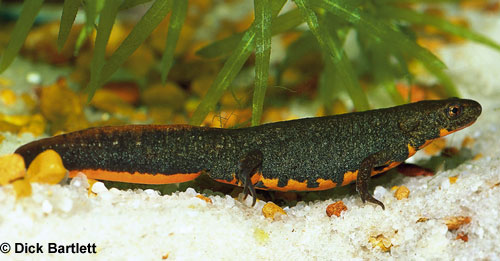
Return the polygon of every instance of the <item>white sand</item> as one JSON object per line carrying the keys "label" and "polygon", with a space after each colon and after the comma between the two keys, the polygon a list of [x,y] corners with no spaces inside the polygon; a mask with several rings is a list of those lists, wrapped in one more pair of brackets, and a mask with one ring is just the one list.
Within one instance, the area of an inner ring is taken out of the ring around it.
{"label": "white sand", "polygon": [[[45,254],[15,254],[13,250],[8,254],[0,254],[0,259],[22,260],[59,259],[108,259],[157,260],[168,254],[168,259],[181,260],[256,260],[291,260],[396,259],[400,260],[453,259],[464,260],[481,259],[500,260],[500,186],[493,186],[500,182],[500,122],[498,101],[500,97],[500,53],[471,43],[443,50],[444,59],[465,97],[476,99],[483,105],[483,113],[476,124],[448,138],[452,144],[459,144],[465,135],[477,139],[472,149],[473,154],[483,153],[483,157],[474,161],[468,161],[450,171],[439,172],[433,177],[410,177],[400,178],[375,189],[375,196],[383,201],[386,207],[385,211],[371,204],[363,204],[357,195],[306,204],[302,202],[291,208],[284,208],[288,215],[276,221],[265,219],[260,211],[265,202],[259,201],[255,207],[250,207],[250,198],[244,203],[230,197],[211,196],[213,205],[195,197],[197,193],[192,190],[168,196],[160,196],[153,190],[122,191],[106,188],[100,184],[94,186],[97,197],[87,197],[84,178],[80,178],[65,186],[33,185],[33,196],[16,202],[11,186],[0,187],[0,243],[7,242],[13,247],[15,243],[42,244]],[[79,243],[83,245],[96,243],[97,254],[46,254],[48,242],[60,244]],[[451,216],[469,216],[472,222],[457,230],[468,235],[468,242],[456,239],[457,231],[449,232],[442,219]],[[500,36],[500,23],[487,17],[474,17],[474,26],[481,26],[480,31],[491,36]],[[343,200],[348,209],[341,217],[326,217],[325,212],[326,206],[337,200]],[[384,252],[368,243],[369,237],[383,234],[393,245],[389,252]],[[10,137],[2,143],[1,154],[11,152],[19,145],[33,138],[29,135],[18,141]],[[390,189],[394,185],[406,185],[411,191],[409,199],[399,201],[394,198]],[[449,184],[450,176],[458,176],[457,183]],[[428,222],[415,222],[421,217],[429,218]]]}

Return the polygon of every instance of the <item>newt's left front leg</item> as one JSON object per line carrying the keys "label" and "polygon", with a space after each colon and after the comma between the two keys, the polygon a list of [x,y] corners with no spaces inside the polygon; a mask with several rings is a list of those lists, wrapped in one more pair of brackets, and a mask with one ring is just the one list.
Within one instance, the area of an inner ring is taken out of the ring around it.
{"label": "newt's left front leg", "polygon": [[359,170],[356,181],[356,188],[364,204],[366,200],[367,201],[381,206],[385,211],[385,207],[383,203],[373,197],[368,191],[368,186],[369,180],[371,176],[372,171],[375,167],[379,167],[376,165],[381,162],[389,162],[390,158],[388,155],[387,151],[381,151],[371,155],[367,157],[361,162]]}
{"label": "newt's left front leg", "polygon": [[245,200],[249,193],[253,198],[252,207],[256,204],[256,193],[254,185],[251,180],[253,175],[257,173],[262,167],[263,155],[260,150],[256,149],[249,152],[242,158],[240,159],[239,164],[239,169],[237,174],[238,180],[243,184],[244,192],[243,190]]}

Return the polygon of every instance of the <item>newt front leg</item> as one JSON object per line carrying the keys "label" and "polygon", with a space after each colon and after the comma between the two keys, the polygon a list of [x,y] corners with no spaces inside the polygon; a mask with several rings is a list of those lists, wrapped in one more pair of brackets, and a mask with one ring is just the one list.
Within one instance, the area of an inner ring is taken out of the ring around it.
{"label": "newt front leg", "polygon": [[366,200],[367,201],[381,206],[385,211],[385,207],[383,203],[373,197],[368,191],[368,185],[372,172],[372,170],[376,167],[378,162],[385,162],[389,161],[390,157],[389,158],[386,151],[382,151],[371,155],[367,157],[361,162],[359,170],[356,181],[356,188],[364,204]]}
{"label": "newt front leg", "polygon": [[239,167],[238,171],[237,176],[239,180],[242,184],[244,189],[243,194],[244,192],[244,198],[245,200],[249,193],[253,199],[252,206],[254,206],[256,202],[256,193],[254,185],[252,182],[252,176],[258,172],[262,168],[263,155],[261,151],[256,149],[251,151],[244,156],[239,162]]}

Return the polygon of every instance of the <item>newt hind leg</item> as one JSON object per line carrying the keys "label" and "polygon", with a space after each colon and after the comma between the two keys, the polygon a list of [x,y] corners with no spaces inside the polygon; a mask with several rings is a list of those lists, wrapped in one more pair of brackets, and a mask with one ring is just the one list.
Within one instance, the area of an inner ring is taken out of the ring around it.
{"label": "newt hind leg", "polygon": [[240,159],[239,163],[239,167],[237,175],[238,180],[242,183],[244,190],[243,189],[244,196],[244,200],[249,194],[253,197],[252,207],[256,204],[256,193],[254,185],[252,181],[252,177],[259,172],[262,166],[263,156],[262,152],[258,148],[247,153],[244,157]]}

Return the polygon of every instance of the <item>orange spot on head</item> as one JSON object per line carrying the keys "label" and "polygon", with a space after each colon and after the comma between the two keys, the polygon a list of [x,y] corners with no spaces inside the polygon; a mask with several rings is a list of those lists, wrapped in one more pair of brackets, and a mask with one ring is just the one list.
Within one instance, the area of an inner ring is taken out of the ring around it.
{"label": "orange spot on head", "polygon": [[416,153],[417,150],[414,148],[416,147],[414,147],[409,144],[408,145],[408,149],[409,153],[408,154],[408,158],[412,156]]}
{"label": "orange spot on head", "polygon": [[424,148],[424,152],[428,155],[435,155],[437,154],[444,149],[445,149],[446,145],[446,140],[443,138],[438,138],[436,139],[430,140],[424,143],[421,147],[422,148]]}
{"label": "orange spot on head", "polygon": [[164,184],[179,183],[189,181],[194,179],[198,177],[202,172],[192,173],[166,174],[159,173],[155,174],[134,172],[134,173],[127,172],[123,172],[111,171],[99,169],[83,169],[81,170],[72,170],[68,173],[70,177],[74,177],[79,172],[83,172],[88,178],[92,179],[114,181],[131,183],[150,184]]}
{"label": "orange spot on head", "polygon": [[433,142],[433,141],[437,139],[432,139],[430,140],[425,141],[425,143],[423,145],[419,146],[419,149],[421,149],[427,146]]}
{"label": "orange spot on head", "polygon": [[453,132],[455,131],[449,131],[446,129],[440,129],[440,137],[442,137],[452,133]]}
{"label": "orange spot on head", "polygon": [[474,121],[470,122],[470,123],[466,125],[451,131],[447,131],[449,130],[442,128],[444,129],[440,129],[440,137],[442,137],[458,131],[463,129],[472,125],[475,121]]}

